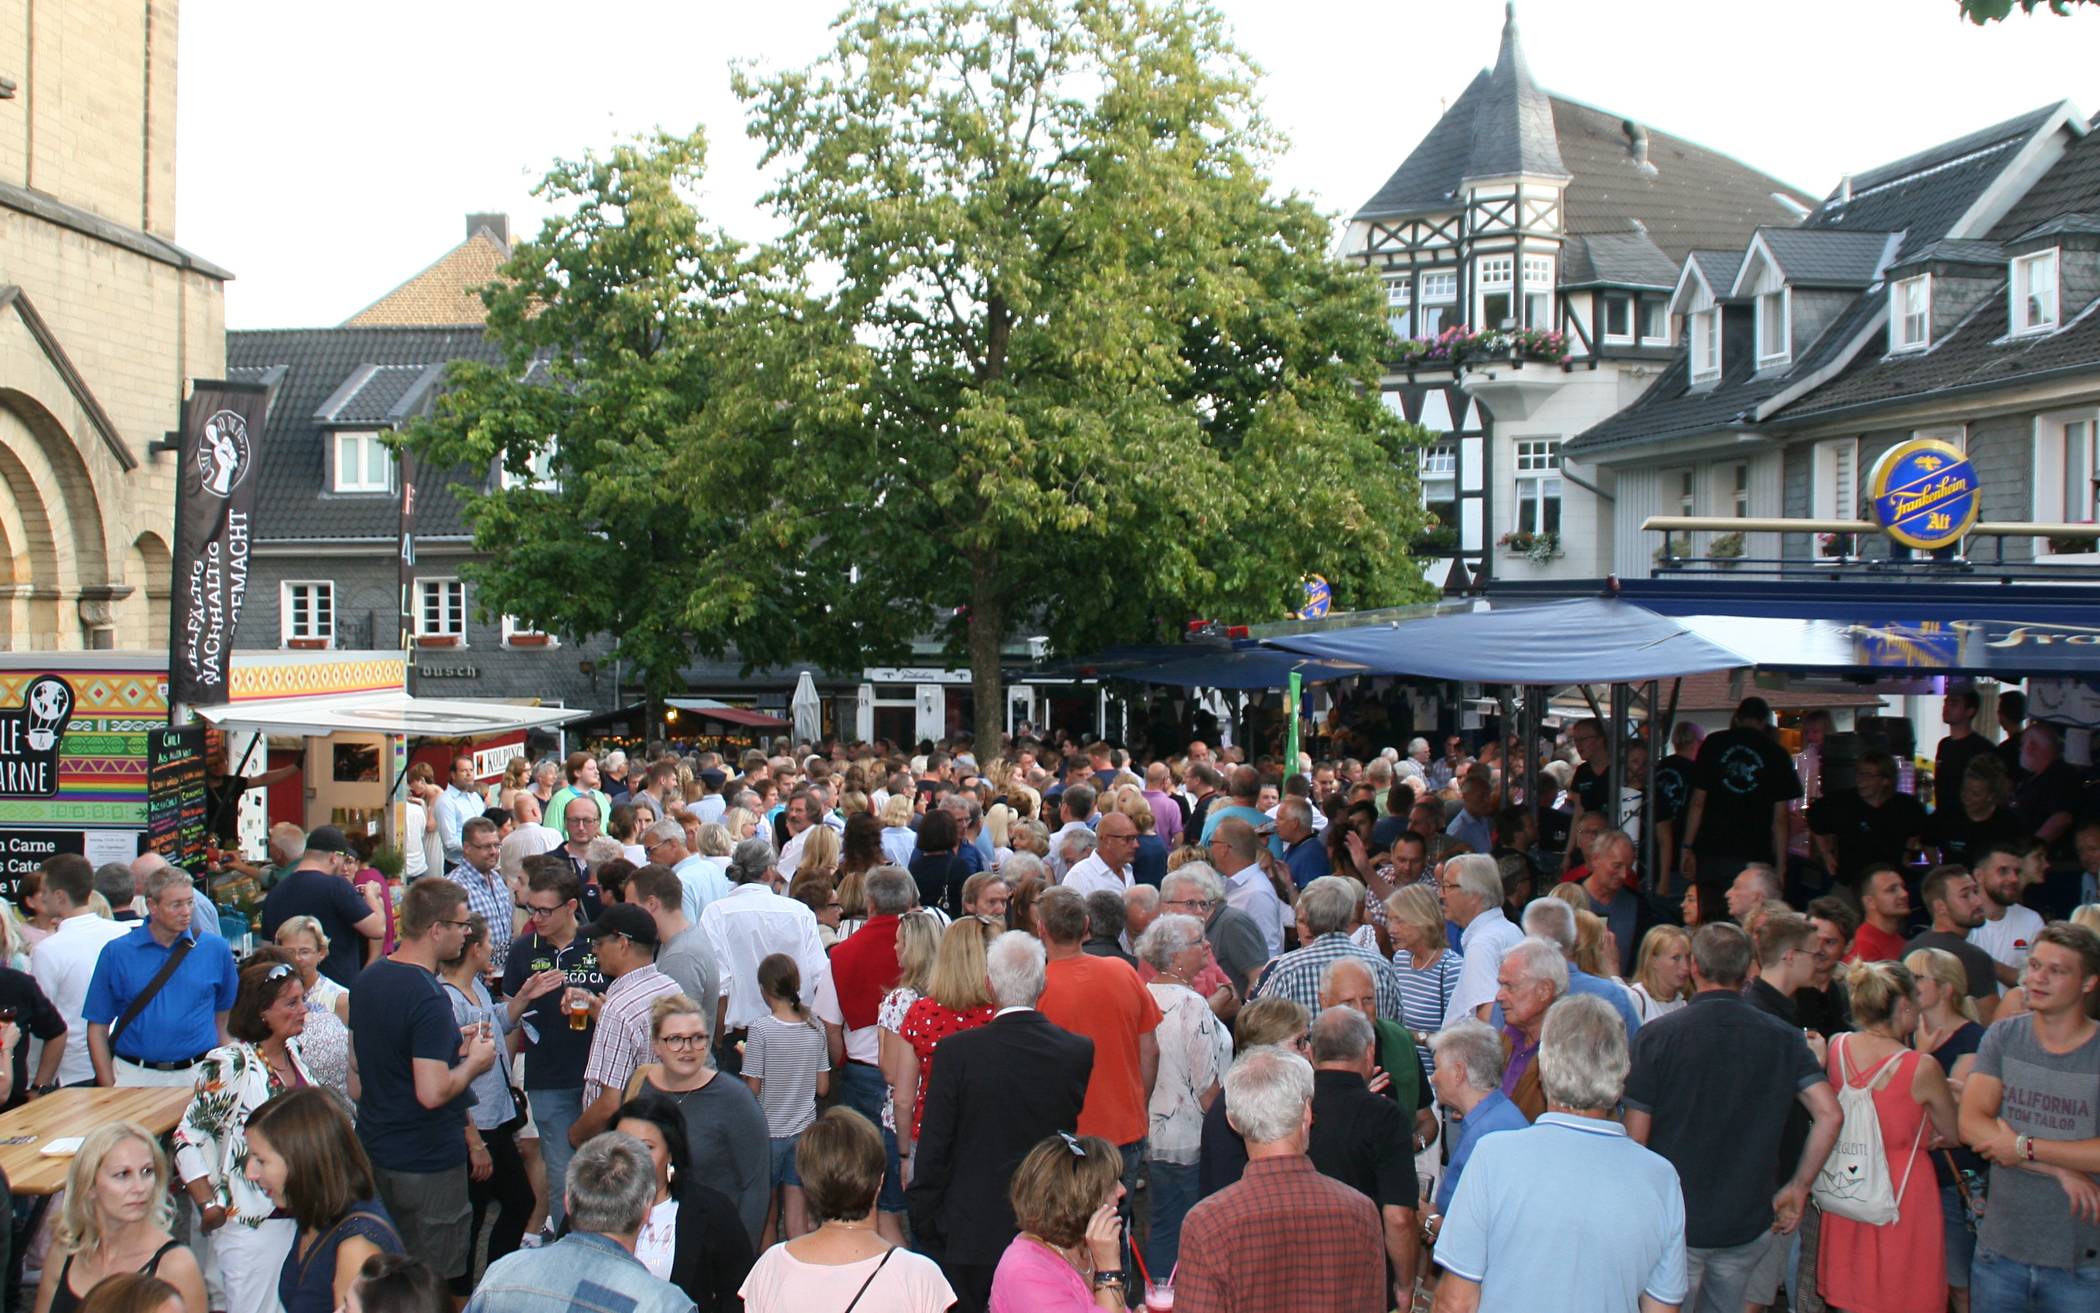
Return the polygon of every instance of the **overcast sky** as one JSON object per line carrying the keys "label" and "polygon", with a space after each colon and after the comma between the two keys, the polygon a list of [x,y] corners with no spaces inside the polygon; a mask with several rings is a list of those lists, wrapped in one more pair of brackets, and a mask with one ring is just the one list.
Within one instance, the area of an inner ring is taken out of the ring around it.
{"label": "overcast sky", "polygon": [[[461,240],[467,211],[507,211],[515,232],[533,232],[544,214],[529,193],[550,160],[654,128],[705,126],[712,142],[704,217],[745,238],[764,239],[778,226],[756,203],[765,183],[727,76],[732,59],[775,69],[805,65],[823,52],[842,0],[564,0],[371,0],[351,8],[267,0],[193,0],[181,10],[178,242],[237,273],[226,294],[231,328],[334,325],[379,297]],[[1958,19],[1954,0],[1834,0],[1782,7],[1743,0],[1527,0],[1518,11],[1530,65],[1541,86],[1725,152],[1819,196],[1853,173],[2047,103],[2069,98],[2089,115],[2100,109],[2100,12],[2021,18],[1980,30]],[[1498,48],[1502,0],[1223,0],[1241,44],[1262,67],[1265,108],[1291,144],[1273,170],[1277,181],[1345,214],[1370,196]]]}

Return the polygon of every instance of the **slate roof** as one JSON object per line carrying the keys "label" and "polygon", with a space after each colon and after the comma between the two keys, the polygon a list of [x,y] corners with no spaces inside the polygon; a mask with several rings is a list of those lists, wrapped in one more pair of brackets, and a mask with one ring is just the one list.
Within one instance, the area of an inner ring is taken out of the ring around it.
{"label": "slate roof", "polygon": [[2100,234],[2100,217],[2088,214],[2066,214],[2044,223],[2020,235],[2013,241],[2022,242],[2051,236]]}
{"label": "slate roof", "polygon": [[338,388],[313,416],[318,423],[337,428],[361,425],[377,426],[398,424],[414,411],[414,404],[442,374],[441,366],[420,363],[401,365],[364,365]]}
{"label": "slate roof", "polygon": [[1916,249],[1940,239],[1967,212],[2024,143],[2059,107],[2053,104],[1851,178],[1851,198],[1842,200],[1842,183],[1804,222],[1802,227],[1878,231],[1906,231],[1907,239],[1897,258],[1908,259]]}
{"label": "slate roof", "polygon": [[[501,354],[478,327],[340,327],[312,329],[231,331],[227,335],[228,375],[264,381],[268,371],[279,369],[264,433],[258,489],[256,540],[263,542],[354,539],[391,540],[399,529],[396,494],[336,495],[327,492],[330,432],[347,424],[377,424],[398,410],[425,372],[452,360],[497,361]],[[458,505],[444,485],[473,479],[466,471],[428,477],[419,490],[420,532],[434,536],[466,534]],[[335,402],[332,420],[322,418],[330,402]],[[352,381],[359,383],[347,396],[337,396]]]}
{"label": "slate roof", "polygon": [[1696,250],[1689,253],[1687,258],[1696,266],[1716,299],[1727,299],[1735,281],[1743,259],[1743,250]]}
{"label": "slate roof", "polygon": [[1758,236],[1790,286],[1853,289],[1863,289],[1878,278],[1891,233],[1882,232],[1760,228]]}
{"label": "slate roof", "polygon": [[1979,239],[1943,239],[1917,248],[1890,266],[1891,270],[1933,262],[1978,265],[1998,266],[2005,263],[2007,255],[2002,245],[1996,242]]}
{"label": "slate roof", "polygon": [[1607,285],[1669,289],[1675,285],[1680,267],[1643,232],[1593,234],[1569,238],[1563,248],[1560,282],[1563,286]]}
{"label": "slate roof", "polygon": [[[1537,89],[1531,80],[1512,23],[1507,24],[1495,70],[1478,74],[1379,190],[1356,212],[1357,219],[1379,219],[1452,209],[1464,179],[1523,172],[1571,179],[1563,195],[1564,229],[1572,235],[1643,233],[1675,264],[1693,249],[1739,246],[1759,223],[1791,225],[1814,203],[1812,196],[1717,152],[1648,127],[1646,160],[1637,160],[1626,117]],[[1791,211],[1774,193],[1789,197],[1801,208]]]}
{"label": "slate roof", "polygon": [[486,322],[486,308],[477,290],[494,279],[510,254],[508,245],[494,232],[482,226],[432,264],[344,322],[346,327],[401,325],[479,325]]}
{"label": "slate roof", "polygon": [[[2067,150],[2065,156],[2012,206],[1987,236],[1992,240],[2006,243],[2061,214],[2100,212],[2100,145],[2095,139],[2099,132],[2091,130]],[[2089,129],[2100,130],[2100,114],[2088,121]]]}

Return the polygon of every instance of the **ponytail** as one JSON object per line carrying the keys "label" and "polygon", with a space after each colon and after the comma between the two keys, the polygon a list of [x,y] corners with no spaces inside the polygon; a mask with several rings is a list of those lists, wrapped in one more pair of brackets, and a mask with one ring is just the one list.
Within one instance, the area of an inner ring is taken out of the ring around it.
{"label": "ponytail", "polygon": [[798,968],[793,958],[786,954],[776,953],[768,956],[758,965],[757,982],[763,996],[785,1002],[800,1017],[807,1021],[809,1012],[799,997],[801,983]]}

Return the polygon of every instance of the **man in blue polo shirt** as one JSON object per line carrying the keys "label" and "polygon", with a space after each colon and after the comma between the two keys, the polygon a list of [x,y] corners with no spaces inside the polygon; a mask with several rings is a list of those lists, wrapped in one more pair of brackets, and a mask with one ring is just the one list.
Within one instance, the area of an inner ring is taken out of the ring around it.
{"label": "man in blue polo shirt", "polygon": [[1282,856],[1295,886],[1302,890],[1313,880],[1334,873],[1324,843],[1316,836],[1311,806],[1306,800],[1293,796],[1284,799],[1279,806],[1276,822],[1276,834],[1282,845]]}
{"label": "man in blue polo shirt", "polygon": [[[188,1086],[194,1084],[196,1063],[226,1039],[226,1018],[237,991],[237,970],[229,945],[217,935],[192,929],[194,887],[188,873],[166,866],[146,877],[147,920],[127,934],[106,944],[99,955],[83,1006],[89,1050],[98,1086]],[[186,942],[189,946],[179,964],[128,1024],[116,1025],[146,992],[167,961]]]}
{"label": "man in blue polo shirt", "polygon": [[[1523,1312],[1549,1306],[1581,1313],[1661,1304],[1675,1308],[1684,1301],[1688,1286],[1684,1197],[1672,1163],[1634,1141],[1612,1117],[1630,1068],[1624,1028],[1611,1008],[1599,998],[1578,995],[1555,1003],[1545,1019],[1538,1058],[1548,1110],[1529,1128],[1499,1132],[1478,1140],[1436,1240],[1435,1261],[1446,1270],[1438,1294],[1439,1307]],[[1566,1207],[1573,1197],[1584,1201],[1578,1210]]]}

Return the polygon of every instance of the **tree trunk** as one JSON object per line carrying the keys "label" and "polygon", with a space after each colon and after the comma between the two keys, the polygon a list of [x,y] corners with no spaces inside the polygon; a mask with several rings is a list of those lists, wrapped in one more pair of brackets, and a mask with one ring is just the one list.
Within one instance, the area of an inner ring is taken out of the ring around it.
{"label": "tree trunk", "polygon": [[1002,671],[1002,653],[1005,624],[1003,601],[996,583],[996,560],[988,554],[971,559],[971,598],[968,622],[968,653],[972,679],[975,751],[980,770],[999,754],[1005,711]]}

